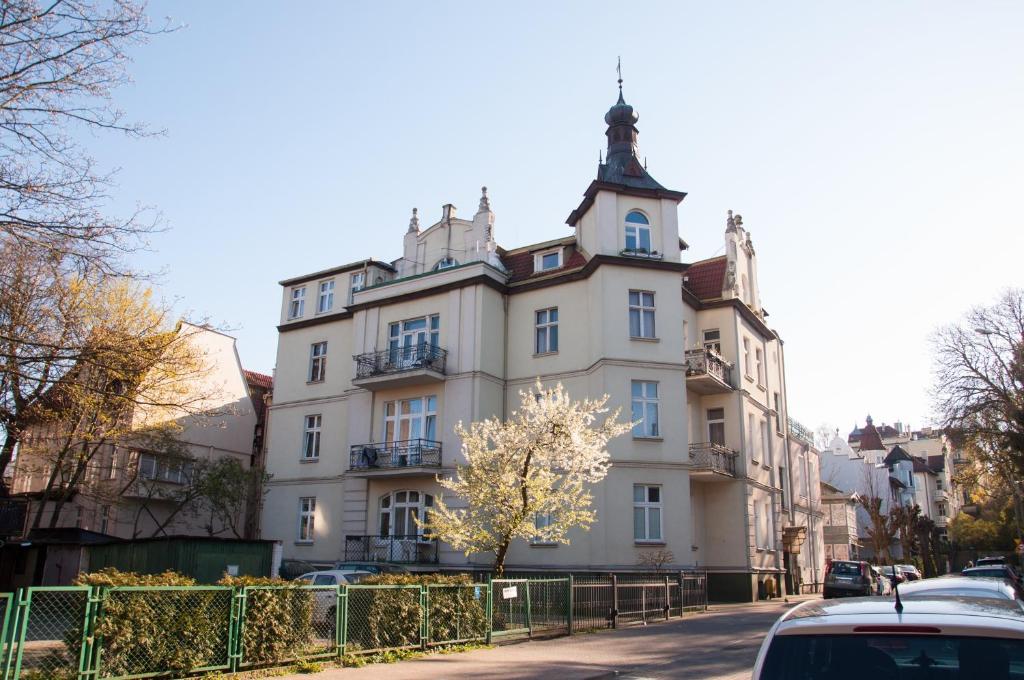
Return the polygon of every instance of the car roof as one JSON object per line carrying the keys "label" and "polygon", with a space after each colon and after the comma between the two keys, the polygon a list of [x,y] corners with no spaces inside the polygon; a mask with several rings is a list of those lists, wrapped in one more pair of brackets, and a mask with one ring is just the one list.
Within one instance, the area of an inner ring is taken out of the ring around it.
{"label": "car roof", "polygon": [[976,629],[996,634],[1019,637],[1024,635],[1024,609],[1016,602],[1005,599],[944,596],[932,596],[925,598],[907,598],[900,613],[896,611],[894,599],[889,597],[868,597],[839,600],[813,600],[797,605],[780,619],[776,635],[823,633],[866,632],[852,629],[862,626],[882,626],[890,633],[898,633],[900,627],[915,625],[955,629],[960,632]]}
{"label": "car roof", "polygon": [[351,574],[368,574],[372,575],[372,572],[355,569],[335,569],[331,570],[322,570],[309,572],[298,577],[301,578],[312,576],[325,575],[343,576]]}
{"label": "car roof", "polygon": [[1011,571],[1010,565],[1000,564],[993,564],[989,565],[984,565],[963,569],[961,573],[964,574],[972,574],[987,571],[1000,571],[1007,572]]}
{"label": "car roof", "polygon": [[1004,579],[996,577],[968,577],[951,575],[946,577],[926,579],[900,585],[899,590],[901,596],[912,597],[940,594],[971,596],[987,596],[981,593],[1014,597],[1014,590]]}

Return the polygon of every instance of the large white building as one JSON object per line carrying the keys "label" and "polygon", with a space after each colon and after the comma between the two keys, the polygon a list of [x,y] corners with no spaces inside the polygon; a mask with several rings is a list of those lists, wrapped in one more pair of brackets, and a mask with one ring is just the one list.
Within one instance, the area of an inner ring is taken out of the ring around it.
{"label": "large white building", "polygon": [[434,223],[421,225],[416,209],[403,236],[402,256],[391,262],[369,259],[284,280],[274,398],[268,436],[268,471],[273,475],[262,516],[263,537],[285,541],[285,557],[315,563],[389,561],[425,569],[488,568],[490,555],[465,556],[423,538],[414,518],[427,514],[441,490],[435,476],[454,473],[460,454],[454,423],[506,415],[533,381],[562,382],[574,397],[609,394],[611,405],[644,420],[632,433],[612,441],[610,474],[593,492],[598,521],[589,532],[574,532],[568,545],[516,543],[506,559],[508,569],[637,570],[644,551],[671,549],[676,567],[708,569],[712,599],[751,599],[798,565],[805,581],[820,581],[821,544],[814,496],[819,488],[816,450],[789,442],[783,344],[766,323],[758,286],[756,253],[740,216],[729,213],[722,256],[686,264],[677,211],[686,193],[665,188],[651,177],[637,155],[637,115],[619,92],[619,101],[606,113],[608,153],[564,227],[552,226],[552,240],[507,250],[496,245],[496,217],[485,188],[475,214],[463,219],[449,203]]}

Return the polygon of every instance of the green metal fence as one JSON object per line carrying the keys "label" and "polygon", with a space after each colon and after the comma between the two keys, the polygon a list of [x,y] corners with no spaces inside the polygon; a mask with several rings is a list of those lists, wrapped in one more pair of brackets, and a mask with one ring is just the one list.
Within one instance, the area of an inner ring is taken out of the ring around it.
{"label": "green metal fence", "polygon": [[412,649],[523,636],[562,634],[633,620],[650,620],[705,606],[703,581],[687,582],[681,575],[677,578],[561,578],[515,578],[479,583],[323,586],[130,586],[34,587],[0,595],[0,680],[128,680],[161,676],[180,677],[216,671],[234,671],[389,650]]}

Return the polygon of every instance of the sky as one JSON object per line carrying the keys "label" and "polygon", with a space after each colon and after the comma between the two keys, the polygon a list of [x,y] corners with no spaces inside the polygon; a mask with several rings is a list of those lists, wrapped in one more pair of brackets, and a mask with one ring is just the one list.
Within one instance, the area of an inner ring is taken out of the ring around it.
{"label": "sky", "polygon": [[183,314],[229,327],[245,367],[270,373],[275,362],[281,279],[369,257],[397,259],[413,206],[425,225],[435,222],[448,201],[471,215],[486,184],[496,216],[495,237],[506,249],[568,235],[567,217],[596,173],[598,153],[605,145],[603,115],[616,98],[616,59],[621,55],[625,97],[639,115],[639,150],[658,182],[688,194],[679,208],[681,236],[689,243],[688,262],[721,254],[727,209],[741,213],[757,250],[762,303],[785,344],[790,414],[810,427],[828,423],[846,432],[865,418],[921,426],[932,420],[930,333],[1006,289],[1022,285],[1024,138],[1024,2],[699,3],[695,2],[341,2],[243,3],[152,0],[149,13],[184,27],[134,51],[133,84],[115,91],[117,106],[166,134],[142,140],[102,135],[84,140],[102,166],[119,169],[112,211],[155,206],[166,228],[134,262],[160,272],[159,291]]}

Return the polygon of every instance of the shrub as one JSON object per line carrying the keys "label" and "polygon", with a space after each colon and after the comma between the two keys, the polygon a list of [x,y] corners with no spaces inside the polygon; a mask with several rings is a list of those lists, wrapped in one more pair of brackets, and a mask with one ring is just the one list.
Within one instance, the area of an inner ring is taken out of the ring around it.
{"label": "shrub", "polygon": [[[99,586],[106,591],[96,621],[95,633],[101,647],[105,675],[112,676],[156,672],[186,672],[196,668],[228,663],[231,592],[201,589],[129,591],[116,589],[120,586],[195,586],[194,579],[169,571],[162,574],[142,575],[110,569],[105,570],[80,576],[76,581],[77,585]],[[82,632],[79,628],[68,632],[65,643],[72,655],[77,656]]]}
{"label": "shrub", "polygon": [[266,664],[294,659],[317,650],[310,649],[315,643],[318,626],[327,646],[324,652],[334,651],[335,603],[329,596],[317,607],[318,599],[328,592],[302,589],[303,583],[286,582],[280,579],[253,577],[225,577],[218,583],[235,587],[273,586],[273,589],[252,589],[247,592],[244,623],[242,631],[242,662],[248,664]]}

